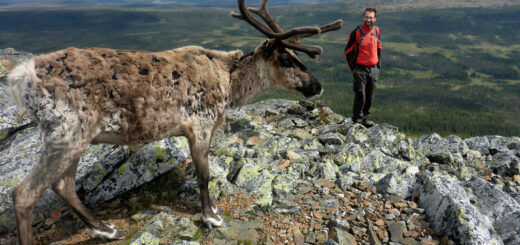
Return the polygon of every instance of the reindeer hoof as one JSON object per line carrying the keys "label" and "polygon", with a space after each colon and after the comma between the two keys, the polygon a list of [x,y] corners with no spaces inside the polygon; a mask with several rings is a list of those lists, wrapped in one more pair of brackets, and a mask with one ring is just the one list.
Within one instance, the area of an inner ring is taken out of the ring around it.
{"label": "reindeer hoof", "polygon": [[229,223],[225,221],[225,220],[220,217],[219,216],[220,220],[219,221],[213,218],[208,218],[207,220],[204,216],[202,219],[203,221],[209,229],[213,229],[213,227],[221,228],[225,228],[230,227]]}
{"label": "reindeer hoof", "polygon": [[124,235],[117,230],[114,225],[110,224],[107,224],[107,227],[111,228],[113,231],[110,233],[103,231],[102,231],[95,229],[91,229],[90,232],[92,237],[94,238],[98,238],[106,240],[119,240],[124,239]]}
{"label": "reindeer hoof", "polygon": [[211,208],[214,214],[221,214],[223,211],[221,208],[215,207],[213,207]]}

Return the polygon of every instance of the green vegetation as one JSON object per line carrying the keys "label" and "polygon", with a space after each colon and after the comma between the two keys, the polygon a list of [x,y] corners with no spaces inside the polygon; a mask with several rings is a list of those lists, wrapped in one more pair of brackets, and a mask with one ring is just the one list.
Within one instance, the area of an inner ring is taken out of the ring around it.
{"label": "green vegetation", "polygon": [[[383,66],[372,115],[375,122],[395,125],[408,134],[417,135],[436,132],[442,135],[455,134],[465,137],[480,135],[497,134],[508,136],[520,135],[520,49],[520,33],[513,28],[520,25],[520,6],[490,7],[481,1],[473,7],[436,4],[434,8],[423,2],[413,9],[402,3],[390,5],[381,0],[372,2],[382,10],[377,24],[381,29],[383,45]],[[187,45],[200,45],[206,48],[224,50],[241,49],[246,53],[251,51],[264,37],[250,26],[229,16],[231,9],[209,8],[179,8],[175,9],[99,9],[7,11],[0,14],[0,48],[10,47],[35,53],[44,53],[72,46],[79,47],[103,47],[157,51],[176,48]],[[270,12],[284,29],[305,25],[324,24],[340,18],[345,21],[344,28],[339,31],[304,40],[305,44],[320,45],[324,48],[324,54],[315,61],[301,54],[303,61],[323,83],[325,89],[324,96],[318,99],[336,112],[346,116],[351,114],[353,97],[351,75],[344,63],[343,50],[349,32],[361,22],[361,13],[365,3],[347,1],[316,6],[306,6],[271,8]],[[301,95],[276,89],[268,91],[259,96],[257,100],[269,97],[303,99]]]}

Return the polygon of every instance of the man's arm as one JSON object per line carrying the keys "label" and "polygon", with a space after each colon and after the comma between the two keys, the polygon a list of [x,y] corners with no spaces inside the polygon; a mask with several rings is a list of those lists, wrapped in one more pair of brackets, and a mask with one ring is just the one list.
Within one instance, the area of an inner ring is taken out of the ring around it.
{"label": "man's arm", "polygon": [[378,54],[378,63],[377,65],[378,69],[382,69],[381,68],[382,48],[380,36],[381,34],[380,35],[380,30],[381,29],[377,28],[377,33],[379,42],[378,43],[377,56]]}
{"label": "man's arm", "polygon": [[377,65],[378,69],[381,69],[381,53],[382,49],[380,48],[378,48],[377,51],[378,58],[378,62]]}
{"label": "man's arm", "polygon": [[355,57],[358,55],[353,53],[355,53],[355,50],[351,50],[357,48],[355,47],[357,36],[356,37],[357,29],[355,29],[350,33],[349,38],[347,44],[345,48],[344,55],[348,66],[351,72],[352,71],[353,71],[355,67]]}

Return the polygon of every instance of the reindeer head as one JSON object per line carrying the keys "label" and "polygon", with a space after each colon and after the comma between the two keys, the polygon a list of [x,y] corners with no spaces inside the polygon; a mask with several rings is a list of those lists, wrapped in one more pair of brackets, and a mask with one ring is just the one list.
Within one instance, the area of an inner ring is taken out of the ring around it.
{"label": "reindeer head", "polygon": [[[245,21],[261,32],[269,38],[256,47],[254,54],[259,54],[269,65],[269,73],[274,83],[286,89],[300,91],[305,97],[312,97],[316,95],[320,95],[322,91],[322,86],[318,80],[304,65],[294,51],[301,51],[313,58],[315,58],[322,53],[322,48],[318,46],[306,46],[299,43],[300,39],[314,35],[340,29],[342,26],[343,21],[339,20],[327,25],[320,27],[315,26],[294,28],[285,33],[269,14],[267,8],[267,2],[270,0],[262,0],[258,9],[252,8],[248,8],[245,4],[245,0],[238,0],[239,14],[231,12],[231,16]],[[253,17],[250,12],[254,13],[261,17],[267,25]]]}

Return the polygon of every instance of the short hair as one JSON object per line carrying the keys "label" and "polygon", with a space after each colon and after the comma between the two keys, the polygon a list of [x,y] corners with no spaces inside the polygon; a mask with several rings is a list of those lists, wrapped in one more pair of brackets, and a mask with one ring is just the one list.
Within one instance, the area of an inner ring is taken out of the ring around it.
{"label": "short hair", "polygon": [[367,11],[368,12],[374,12],[375,14],[376,19],[378,17],[378,13],[376,9],[377,8],[370,7],[368,8],[366,8],[363,14],[364,17]]}

